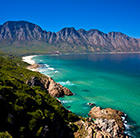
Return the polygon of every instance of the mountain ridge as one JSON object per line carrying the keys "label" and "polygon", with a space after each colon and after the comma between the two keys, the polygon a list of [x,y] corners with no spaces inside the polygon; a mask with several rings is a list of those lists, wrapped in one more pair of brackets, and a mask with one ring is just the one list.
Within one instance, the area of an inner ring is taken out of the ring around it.
{"label": "mountain ridge", "polygon": [[[44,49],[42,50],[48,49],[48,45],[52,46],[54,47],[54,51],[58,50],[61,52],[76,52],[74,51],[81,52],[131,52],[135,52],[140,51],[140,39],[134,38],[120,32],[113,32],[105,33],[99,30],[95,29],[91,29],[87,31],[83,29],[76,30],[74,27],[66,27],[57,32],[52,32],[43,30],[41,27],[35,24],[25,21],[8,21],[1,25],[0,26],[0,45],[4,43],[7,47],[7,44],[5,44],[5,41],[10,42],[9,46],[10,45],[18,46],[22,45],[21,42],[26,42],[25,46],[28,46],[29,41],[31,43],[34,41],[38,41],[31,45],[37,45],[39,42],[39,45],[43,45]],[[42,49],[42,47],[39,48]]]}

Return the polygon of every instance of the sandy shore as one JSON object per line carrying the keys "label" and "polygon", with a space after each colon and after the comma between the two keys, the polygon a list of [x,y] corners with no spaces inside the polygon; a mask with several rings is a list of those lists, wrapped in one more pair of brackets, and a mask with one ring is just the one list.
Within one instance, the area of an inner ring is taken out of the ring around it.
{"label": "sandy shore", "polygon": [[32,60],[32,58],[38,56],[36,55],[29,55],[31,56],[26,56],[22,57],[22,60],[27,63],[31,65],[35,64],[35,62],[36,61]]}
{"label": "sandy shore", "polygon": [[37,71],[38,73],[38,67],[39,69],[40,65],[35,63],[35,61],[31,58],[38,56],[36,55],[29,55],[31,56],[26,56],[22,57],[22,61],[27,62],[25,63],[31,64],[26,68],[33,71]]}

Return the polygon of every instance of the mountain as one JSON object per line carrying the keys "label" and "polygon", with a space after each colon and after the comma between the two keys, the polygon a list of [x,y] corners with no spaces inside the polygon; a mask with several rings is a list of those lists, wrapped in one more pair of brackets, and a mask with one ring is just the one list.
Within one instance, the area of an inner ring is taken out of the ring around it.
{"label": "mountain", "polygon": [[79,52],[81,53],[96,52],[136,52],[140,51],[140,39],[133,38],[126,35],[120,32],[111,32],[107,33],[107,34],[95,29],[90,29],[92,30],[87,31],[83,29],[76,30],[76,29],[72,27],[70,28],[64,28],[61,30],[55,33],[56,32],[47,32],[37,25],[29,22],[23,21],[9,21],[0,26],[0,50],[8,52],[15,52],[28,53],[29,51],[33,53],[46,53],[58,51],[62,52],[68,52],[66,53],[72,52],[76,53]]}

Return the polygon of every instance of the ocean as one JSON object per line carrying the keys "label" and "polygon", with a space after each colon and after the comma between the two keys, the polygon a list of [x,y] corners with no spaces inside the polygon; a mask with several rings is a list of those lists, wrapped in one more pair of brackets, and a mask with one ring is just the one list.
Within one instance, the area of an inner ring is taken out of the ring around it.
{"label": "ocean", "polygon": [[76,55],[72,55],[42,55],[33,57],[33,60],[37,63],[43,65],[38,69],[42,73],[48,75],[54,79],[57,82],[70,89],[74,94],[73,96],[66,96],[62,98],[59,98],[64,106],[69,110],[78,115],[85,117],[87,117],[89,112],[91,108],[87,103],[93,103],[97,106],[104,108],[110,107],[121,111],[128,115],[126,119],[127,127],[126,133],[129,133],[133,137],[140,137],[140,54],[114,54],[106,55],[108,54],[103,55],[83,54]]}

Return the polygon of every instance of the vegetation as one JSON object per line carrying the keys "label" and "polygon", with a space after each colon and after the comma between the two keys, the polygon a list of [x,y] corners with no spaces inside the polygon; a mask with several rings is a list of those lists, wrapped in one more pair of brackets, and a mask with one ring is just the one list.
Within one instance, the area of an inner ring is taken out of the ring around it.
{"label": "vegetation", "polygon": [[17,137],[17,138],[22,137],[22,138],[27,137],[48,137],[52,138],[63,137],[73,137],[73,133],[76,129],[76,126],[74,125],[74,121],[78,121],[79,117],[67,110],[54,98],[49,95],[46,91],[41,89],[41,87],[29,87],[26,83],[27,80],[34,76],[37,77],[43,77],[40,73],[30,71],[26,69],[27,63],[22,62],[20,58],[13,56],[8,56],[1,54],[0,59],[0,107],[1,111],[0,116],[0,137],[6,138]]}
{"label": "vegetation", "polygon": [[11,44],[9,41],[9,44],[6,40],[6,42],[1,44],[0,42],[0,50],[9,54],[21,55],[25,55],[29,54],[27,55],[36,54],[45,54],[56,53],[54,52],[59,51],[61,53],[66,53],[64,54],[69,53],[93,53],[94,51],[92,47],[90,47],[88,48],[92,50],[86,50],[88,49],[84,46],[79,46],[81,45],[75,46],[69,44],[65,44],[65,43],[55,46],[42,41],[37,41],[33,40],[35,41],[28,41],[20,42],[16,42]]}

